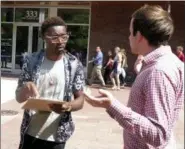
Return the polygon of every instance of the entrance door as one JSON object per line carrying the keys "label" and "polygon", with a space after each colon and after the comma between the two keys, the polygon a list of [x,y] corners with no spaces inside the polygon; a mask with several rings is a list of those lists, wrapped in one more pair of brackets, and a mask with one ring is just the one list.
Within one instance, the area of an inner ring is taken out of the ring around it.
{"label": "entrance door", "polygon": [[17,25],[16,28],[15,51],[15,59],[14,63],[15,65],[14,69],[18,70],[20,71],[22,67],[23,63],[23,57],[24,53],[28,52],[29,53],[35,52],[42,48],[43,46],[43,42],[41,38],[39,36],[39,26],[29,25]]}
{"label": "entrance door", "polygon": [[13,25],[11,24],[5,24],[1,23],[1,70],[3,70],[10,71],[12,68],[12,49],[13,39],[12,41],[13,37]]}
{"label": "entrance door", "polygon": [[21,69],[22,67],[22,55],[24,52],[28,52],[29,32],[29,26],[17,26],[16,29],[16,39],[15,54],[15,69]]}

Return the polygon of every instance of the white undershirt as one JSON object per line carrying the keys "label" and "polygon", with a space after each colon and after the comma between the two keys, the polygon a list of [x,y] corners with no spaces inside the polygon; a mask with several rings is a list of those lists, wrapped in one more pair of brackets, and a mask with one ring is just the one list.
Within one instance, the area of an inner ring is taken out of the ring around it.
{"label": "white undershirt", "polygon": [[[40,97],[47,99],[58,100],[63,100],[64,94],[65,81],[64,70],[64,66],[63,59],[56,61],[52,61],[45,58],[45,59],[42,65],[41,64],[41,69],[39,77],[36,84],[40,95]],[[33,115],[27,133],[32,136],[43,140],[54,141],[56,140],[56,133],[59,123],[60,118],[60,114],[58,114],[54,112],[32,111]]]}

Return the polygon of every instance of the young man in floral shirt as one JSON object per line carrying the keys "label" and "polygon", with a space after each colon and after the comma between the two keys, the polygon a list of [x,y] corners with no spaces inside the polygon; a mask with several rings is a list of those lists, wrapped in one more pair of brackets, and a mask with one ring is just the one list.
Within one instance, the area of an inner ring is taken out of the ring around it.
{"label": "young man in floral shirt", "polygon": [[[66,44],[69,38],[67,31],[67,27],[65,23],[61,18],[57,17],[53,17],[46,20],[42,23],[41,29],[42,37],[46,44],[46,49],[38,51],[38,52],[25,56],[24,62],[21,75],[18,82],[18,86],[16,92],[16,100],[20,103],[24,102],[30,97],[39,97],[49,99],[51,100],[64,101],[64,104],[62,106],[56,104],[50,105],[52,112],[35,111],[31,110],[25,110],[21,127],[21,139],[19,149],[34,149],[38,148],[43,149],[64,149],[66,142],[70,137],[74,130],[74,124],[71,116],[71,112],[76,111],[82,109],[84,103],[83,98],[79,98],[82,94],[83,89],[84,85],[84,76],[83,67],[81,63],[77,58],[68,53],[65,49]],[[71,99],[74,94],[74,100]]]}

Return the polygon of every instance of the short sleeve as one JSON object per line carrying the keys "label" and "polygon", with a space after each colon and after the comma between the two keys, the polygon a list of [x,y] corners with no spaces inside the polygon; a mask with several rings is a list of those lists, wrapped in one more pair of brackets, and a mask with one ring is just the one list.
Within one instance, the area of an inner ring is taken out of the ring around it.
{"label": "short sleeve", "polygon": [[83,89],[85,85],[85,81],[84,70],[83,66],[81,62],[78,62],[78,64],[75,74],[73,81],[73,84],[72,89],[73,93],[80,91],[83,91]]}

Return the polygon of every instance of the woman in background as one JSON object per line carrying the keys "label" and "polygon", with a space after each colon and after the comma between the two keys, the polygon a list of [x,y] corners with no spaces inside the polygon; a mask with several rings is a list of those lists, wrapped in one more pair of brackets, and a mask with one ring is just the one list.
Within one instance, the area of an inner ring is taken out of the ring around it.
{"label": "woman in background", "polygon": [[[120,90],[120,81],[119,77],[122,71],[121,66],[122,68],[122,56],[120,52],[120,48],[119,47],[115,47],[115,53],[116,55],[114,59],[113,70],[111,73],[110,77],[113,84],[113,85],[112,89],[115,90],[115,89]],[[117,87],[116,85],[117,82]],[[116,79],[116,83],[115,81]]]}
{"label": "woman in background", "polygon": [[106,62],[105,65],[104,70],[105,68],[104,75],[104,79],[106,85],[109,78],[110,80],[110,75],[112,70],[114,61],[113,58],[112,52],[109,50],[108,53],[108,57]]}
{"label": "woman in background", "polygon": [[122,57],[121,68],[121,75],[119,76],[120,80],[120,86],[124,87],[126,75],[126,71],[128,66],[127,61],[126,50],[125,49],[121,49],[120,52]]}

